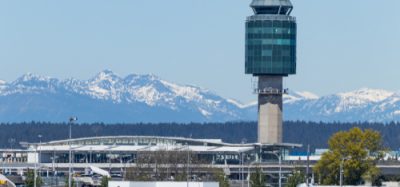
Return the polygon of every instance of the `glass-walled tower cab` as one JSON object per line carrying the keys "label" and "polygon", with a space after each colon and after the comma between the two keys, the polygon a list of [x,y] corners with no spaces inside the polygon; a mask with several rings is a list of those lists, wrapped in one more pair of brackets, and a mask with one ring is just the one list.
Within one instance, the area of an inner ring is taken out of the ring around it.
{"label": "glass-walled tower cab", "polygon": [[282,143],[283,138],[282,135],[282,95],[287,93],[287,89],[283,89],[283,78],[289,75],[296,73],[296,34],[297,27],[295,17],[289,16],[293,8],[290,0],[253,0],[250,6],[254,10],[254,15],[248,17],[246,21],[245,67],[245,73],[258,77],[258,84],[254,91],[258,96],[258,142],[264,144],[271,144]]}
{"label": "glass-walled tower cab", "polygon": [[290,15],[293,8],[290,1],[284,1],[280,0],[276,1],[272,0],[254,0],[251,5],[254,11],[255,15],[248,17],[246,23],[246,53],[245,68],[246,74],[261,75],[280,75],[285,76],[296,73],[296,19]]}

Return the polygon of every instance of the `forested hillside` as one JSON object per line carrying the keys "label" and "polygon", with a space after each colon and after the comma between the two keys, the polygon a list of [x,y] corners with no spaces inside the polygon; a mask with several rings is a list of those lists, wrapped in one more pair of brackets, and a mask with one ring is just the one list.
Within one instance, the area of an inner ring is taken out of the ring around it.
{"label": "forested hillside", "polygon": [[[103,124],[99,123],[89,124],[79,124],[73,125],[73,138],[96,136],[138,135],[149,136],[171,136],[175,137],[212,138],[221,139],[226,142],[237,143],[246,142],[248,143],[256,141],[256,122],[231,122],[227,123],[206,123],[202,124],[198,123],[184,124],[169,123],[151,124]],[[305,145],[310,144],[312,148],[323,148],[327,147],[327,139],[334,133],[340,131],[347,130],[355,126],[363,128],[368,128],[377,130],[382,133],[385,145],[391,149],[396,150],[400,148],[400,123],[383,124],[373,123],[320,123],[297,121],[295,122],[285,122],[284,127],[284,141],[288,143],[296,143]],[[28,123],[8,124],[0,124],[0,148],[19,147],[19,142],[39,142],[38,134],[42,135],[42,141],[66,139],[68,136],[68,124],[63,124],[43,123],[32,122]],[[306,146],[296,151],[304,151]]]}

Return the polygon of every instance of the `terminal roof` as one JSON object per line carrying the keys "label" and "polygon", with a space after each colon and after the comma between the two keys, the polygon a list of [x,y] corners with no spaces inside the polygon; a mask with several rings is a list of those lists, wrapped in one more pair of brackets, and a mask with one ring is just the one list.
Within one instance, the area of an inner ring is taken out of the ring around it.
{"label": "terminal roof", "polygon": [[196,139],[177,137],[168,137],[146,136],[105,136],[101,137],[92,137],[72,139],[63,140],[46,142],[36,143],[21,142],[21,146],[27,147],[34,146],[32,147],[41,146],[67,146],[72,145],[80,147],[84,147],[85,146],[102,148],[104,146],[113,147],[115,146],[120,148],[126,146],[135,147],[135,146],[143,148],[148,146],[153,147],[183,147],[187,146],[204,147],[204,149],[217,148],[223,147],[225,151],[225,149],[232,149],[230,148],[241,150],[244,148],[253,147],[285,147],[289,148],[294,147],[301,147],[301,145],[295,144],[261,144],[257,143],[237,144],[225,143],[218,139]]}

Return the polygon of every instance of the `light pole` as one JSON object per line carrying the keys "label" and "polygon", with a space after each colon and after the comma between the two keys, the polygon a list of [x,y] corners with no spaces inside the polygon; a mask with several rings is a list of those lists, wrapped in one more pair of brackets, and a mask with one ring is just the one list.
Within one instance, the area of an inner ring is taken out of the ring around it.
{"label": "light pole", "polygon": [[[243,152],[240,152],[241,160],[240,177],[241,175],[240,179],[241,177],[241,187],[244,187],[244,163],[243,163],[244,161],[243,156]],[[247,141],[244,137],[241,142],[242,147],[246,142]]]}
{"label": "light pole", "polygon": [[307,161],[306,176],[306,183],[307,187],[311,186],[310,185],[310,179],[309,181],[310,176],[309,172],[310,162],[310,146],[308,143],[307,150]]}
{"label": "light pole", "polygon": [[244,175],[243,170],[244,172],[243,158],[243,151],[241,154],[241,170],[240,168],[241,172],[240,171],[241,179],[241,187],[244,187]]}
{"label": "light pole", "polygon": [[125,162],[124,163],[125,171],[124,172],[123,181],[125,181],[127,176],[127,170],[128,168],[134,160],[134,158],[133,158],[131,159],[130,159]]}
{"label": "light pole", "polygon": [[[34,165],[34,187],[37,187],[36,178],[37,180],[37,165],[38,159],[37,159]],[[35,147],[35,155],[37,156],[37,152],[38,146],[37,144]],[[35,157],[37,158],[39,157]]]}
{"label": "light pole", "polygon": [[[55,149],[53,149],[53,156],[51,157],[52,163],[52,172],[53,170],[52,184],[54,184],[54,180],[56,177],[55,163],[57,158],[55,154]],[[57,180],[56,183],[57,185]]]}
{"label": "light pole", "polygon": [[281,161],[282,163],[281,153],[280,153],[278,158],[279,160],[279,187],[282,187],[282,165]]}
{"label": "light pole", "polygon": [[[248,177],[248,181],[247,179],[248,185],[246,186],[250,187],[250,173],[251,175],[250,169],[252,165],[256,164],[260,164],[260,162],[256,162],[258,161],[254,162],[253,162],[249,164],[247,170],[248,168],[248,176],[247,174]],[[261,181],[261,176],[260,179]]]}
{"label": "light pole", "polygon": [[188,143],[186,143],[187,153],[187,178],[186,176],[187,180],[187,187],[189,187],[189,172],[190,162],[189,147]]}
{"label": "light pole", "polygon": [[69,164],[68,181],[68,187],[71,187],[72,183],[71,181],[72,175],[72,149],[71,145],[72,137],[72,124],[79,119],[76,118],[78,117],[70,117],[69,120]]}
{"label": "light pole", "polygon": [[341,187],[343,186],[344,176],[343,177],[344,171],[344,162],[347,160],[351,159],[351,156],[346,156],[348,157],[343,157],[341,158],[340,167],[340,187]]}
{"label": "light pole", "polygon": [[282,164],[281,166],[282,162],[281,159],[282,153],[281,155],[282,150],[279,150],[279,154],[275,152],[265,152],[268,153],[275,155],[278,159],[279,167],[279,187],[282,187]]}
{"label": "light pole", "polygon": [[41,146],[42,142],[42,135],[40,134],[38,135],[39,141],[39,146],[40,146],[38,158],[39,166],[38,173],[39,171],[39,176],[41,176],[41,152],[42,146],[41,148],[42,144]]}
{"label": "light pole", "polygon": [[343,177],[344,167],[343,169],[344,165],[343,167],[344,163],[344,160],[346,159],[342,158],[340,164],[340,187],[344,186],[343,185]]}
{"label": "light pole", "polygon": [[39,134],[38,137],[40,141],[39,145],[36,145],[35,153],[37,156],[37,161],[35,162],[34,171],[34,187],[37,187],[37,165],[39,162],[39,167],[40,165],[40,155],[41,151],[39,151],[39,156],[38,153],[38,146],[42,145],[41,144],[41,139],[42,135]]}
{"label": "light pole", "polygon": [[10,149],[12,150],[13,149],[13,145],[15,142],[16,141],[15,138],[10,138],[9,137],[8,142],[10,145]]}
{"label": "light pole", "polygon": [[[257,158],[255,162],[251,162],[248,166],[248,187],[250,187],[250,176],[251,178],[250,174],[251,175],[250,171],[250,167],[255,164],[260,164],[261,166],[262,160],[262,145],[260,144],[259,154],[259,158]],[[261,175],[259,178],[261,184],[261,177],[262,179]],[[262,176],[262,172],[263,172],[261,168],[261,174]]]}

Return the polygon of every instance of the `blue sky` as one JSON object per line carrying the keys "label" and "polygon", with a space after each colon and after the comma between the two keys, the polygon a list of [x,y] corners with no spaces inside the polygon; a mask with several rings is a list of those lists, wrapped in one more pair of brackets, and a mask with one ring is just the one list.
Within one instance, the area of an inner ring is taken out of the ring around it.
{"label": "blue sky", "polygon": [[[100,0],[59,0],[37,0],[35,1],[0,1],[0,79],[10,81],[27,72],[61,78],[75,77],[81,79],[87,79],[102,70],[109,69],[122,76],[132,73],[143,74],[151,73],[173,82],[197,85],[214,91],[223,96],[238,99],[245,102],[257,99],[251,92],[251,76],[244,74],[244,23],[246,16],[253,14],[249,6],[250,0],[142,0],[120,0],[116,1]],[[320,95],[357,89],[362,87],[379,88],[396,91],[400,90],[400,20],[400,0],[292,0],[296,8],[292,14],[298,19],[298,74],[286,79],[285,85],[292,90],[310,91]]]}

